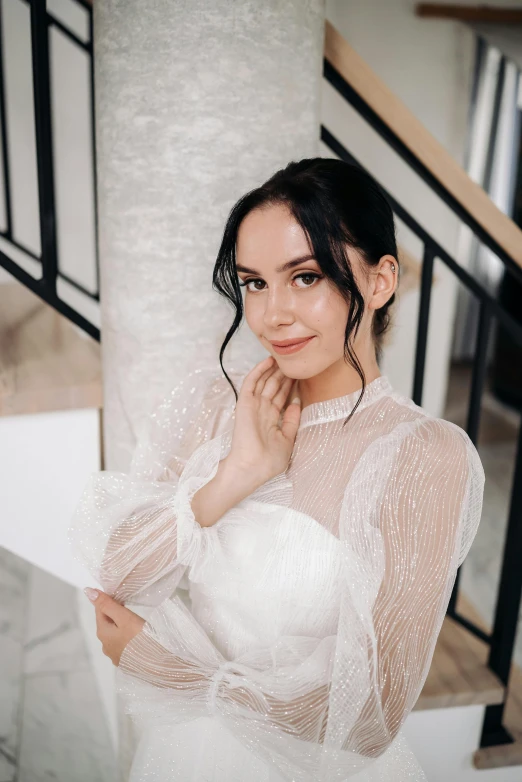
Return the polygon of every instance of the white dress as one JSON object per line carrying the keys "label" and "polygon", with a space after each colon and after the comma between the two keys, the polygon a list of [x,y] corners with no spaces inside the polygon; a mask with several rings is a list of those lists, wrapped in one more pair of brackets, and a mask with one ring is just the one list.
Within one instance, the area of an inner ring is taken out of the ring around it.
{"label": "white dress", "polygon": [[[400,728],[414,706],[426,679],[457,571],[471,546],[481,515],[485,471],[469,436],[455,424],[434,417],[395,390],[385,374],[370,382],[348,425],[342,425],[360,397],[360,391],[304,407],[289,467],[223,515],[212,527],[202,528],[193,517],[191,496],[213,477],[230,448],[236,397],[221,372],[198,368],[187,375],[148,419],[128,473],[103,471],[91,475],[68,531],[75,556],[86,565],[103,589],[125,605],[148,606],[151,611],[142,630],[126,645],[116,672],[117,689],[140,734],[130,776],[131,782],[331,782],[353,778],[361,782],[427,780]],[[249,367],[228,371],[238,391]]]}

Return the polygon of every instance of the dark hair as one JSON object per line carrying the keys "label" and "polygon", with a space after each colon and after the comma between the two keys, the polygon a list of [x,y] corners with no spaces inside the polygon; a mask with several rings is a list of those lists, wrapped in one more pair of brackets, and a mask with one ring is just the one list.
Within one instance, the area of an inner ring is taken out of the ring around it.
{"label": "dark hair", "polygon": [[[345,359],[355,368],[362,380],[362,392],[346,423],[362,399],[366,385],[364,372],[350,342],[357,333],[364,311],[364,299],[354,277],[350,262],[345,251],[345,244],[356,249],[368,266],[375,266],[383,255],[390,254],[397,260],[397,248],[393,212],[384,191],[371,175],[359,166],[335,159],[317,157],[291,162],[272,176],[262,185],[250,191],[238,200],[229,214],[213,272],[213,287],[231,303],[235,311],[235,317],[220,349],[220,365],[238,400],[238,395],[223,366],[223,357],[226,346],[239,327],[243,317],[243,303],[236,267],[236,241],[241,222],[252,210],[273,205],[286,205],[307,236],[315,258],[325,277],[332,281],[350,306],[345,333]],[[381,361],[382,349],[381,341],[390,321],[390,308],[395,298],[395,292],[386,303],[374,313],[373,330],[377,361]]]}

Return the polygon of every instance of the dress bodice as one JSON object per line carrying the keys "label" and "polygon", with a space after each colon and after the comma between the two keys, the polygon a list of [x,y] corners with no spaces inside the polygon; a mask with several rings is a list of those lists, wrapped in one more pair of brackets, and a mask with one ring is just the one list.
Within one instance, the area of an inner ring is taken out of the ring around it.
{"label": "dress bodice", "polygon": [[[237,656],[260,644],[273,644],[279,636],[303,635],[321,638],[334,634],[339,618],[340,582],[342,549],[335,520],[339,513],[345,484],[358,456],[364,449],[365,437],[356,436],[358,442],[346,448],[347,435],[341,426],[361,396],[358,390],[344,396],[306,406],[303,410],[290,464],[286,471],[260,487],[250,496],[228,511],[214,526],[212,534],[219,538],[214,557],[204,557],[193,563],[182,585],[188,588],[192,613],[225,656]],[[356,415],[363,415],[378,399],[387,400],[392,389],[388,377],[381,375],[369,384],[356,410]],[[221,455],[228,453],[229,439],[224,435]],[[328,490],[324,482],[325,475],[330,476]]]}
{"label": "dress bodice", "polygon": [[216,524],[223,556],[209,561],[186,581],[189,591],[192,613],[226,658],[233,658],[258,645],[273,644],[280,635],[302,635],[324,637],[335,633],[339,612],[341,552],[339,540],[312,518],[289,507],[280,514],[274,513],[272,506],[248,498],[226,513]]}

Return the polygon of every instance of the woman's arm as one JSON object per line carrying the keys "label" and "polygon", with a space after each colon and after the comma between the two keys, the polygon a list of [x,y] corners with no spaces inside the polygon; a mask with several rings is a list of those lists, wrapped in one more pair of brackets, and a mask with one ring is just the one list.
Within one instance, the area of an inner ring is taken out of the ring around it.
{"label": "woman's arm", "polygon": [[264,478],[255,474],[254,470],[246,469],[234,462],[230,455],[220,461],[215,477],[197,491],[192,498],[191,506],[196,522],[203,527],[209,527],[216,523],[226,512],[248,496],[264,483]]}
{"label": "woman's arm", "polygon": [[[235,398],[226,380],[211,370],[197,369],[186,375],[158,405],[150,416],[137,444],[129,472],[100,471],[91,475],[76,507],[68,532],[73,555],[84,564],[102,588],[120,602],[131,601],[151,606],[158,603],[172,593],[187,566],[198,552],[201,527],[193,522],[190,500],[193,493],[215,475],[222,455],[220,433],[233,416]],[[201,458],[193,459],[188,473],[180,480],[193,455],[202,451]],[[242,378],[238,370],[231,373],[234,380]]]}
{"label": "woman's arm", "polygon": [[[194,561],[196,552],[200,551],[200,538],[204,533],[202,528],[211,527],[227,511],[254,491],[263,481],[256,481],[255,475],[234,466],[227,457],[219,461],[220,439],[212,447],[213,457],[206,459],[207,465],[189,463],[187,472],[176,486],[162,485],[156,494],[152,484],[141,488],[142,504],[131,512],[127,511],[128,504],[126,500],[111,509],[112,515],[121,517],[109,538],[97,578],[105,590],[120,602],[128,601],[143,593],[145,588],[157,583],[168,574],[175,578],[178,564],[188,565]],[[123,496],[125,485],[130,492],[131,481],[120,475],[117,496]],[[204,484],[192,497],[192,479]],[[204,483],[215,469],[215,475]],[[96,495],[96,490],[92,489],[90,495]],[[172,592],[172,580],[168,588]],[[184,539],[179,533],[184,530]]]}
{"label": "woman's arm", "polygon": [[[119,602],[131,601],[153,606],[170,595],[186,569],[211,552],[213,541],[205,534],[223,514],[284,468],[288,463],[299,421],[298,405],[289,405],[279,429],[278,419],[293,381],[283,375],[269,356],[250,370],[243,380],[234,413],[237,419],[231,432],[216,435],[216,422],[224,420],[223,377],[218,380],[199,370],[186,377],[173,393],[165,399],[151,418],[147,435],[137,448],[129,473],[102,471],[92,476],[79,502],[69,530],[69,539],[76,557],[81,560],[105,591]],[[228,406],[232,395],[229,389]]]}

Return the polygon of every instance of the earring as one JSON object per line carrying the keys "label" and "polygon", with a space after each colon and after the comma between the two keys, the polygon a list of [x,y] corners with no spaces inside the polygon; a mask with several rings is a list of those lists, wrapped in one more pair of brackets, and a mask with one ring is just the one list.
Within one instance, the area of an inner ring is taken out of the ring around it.
{"label": "earring", "polygon": [[395,264],[391,264],[391,271],[394,272],[395,272]]}

